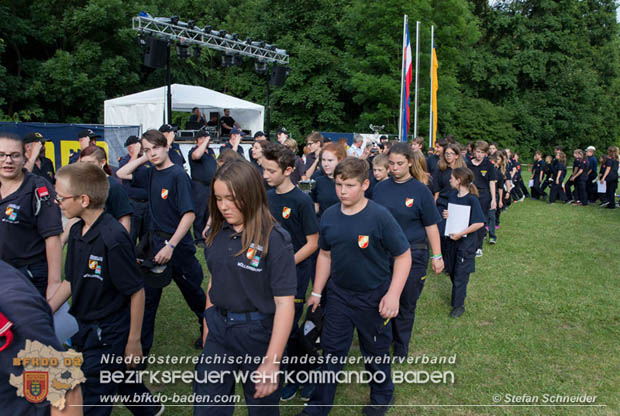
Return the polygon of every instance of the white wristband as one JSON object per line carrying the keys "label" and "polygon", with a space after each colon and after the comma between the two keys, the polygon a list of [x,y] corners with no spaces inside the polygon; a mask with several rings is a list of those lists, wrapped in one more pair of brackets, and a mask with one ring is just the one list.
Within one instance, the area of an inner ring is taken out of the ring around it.
{"label": "white wristband", "polygon": [[316,292],[311,292],[311,295],[316,297],[321,298],[321,294],[315,293]]}

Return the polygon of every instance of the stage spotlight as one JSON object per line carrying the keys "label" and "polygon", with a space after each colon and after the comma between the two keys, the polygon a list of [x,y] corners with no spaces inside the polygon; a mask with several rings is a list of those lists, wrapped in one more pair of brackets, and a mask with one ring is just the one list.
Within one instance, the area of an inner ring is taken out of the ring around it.
{"label": "stage spotlight", "polygon": [[233,56],[231,55],[223,54],[222,57],[222,66],[225,67],[229,67],[233,65]]}
{"label": "stage spotlight", "polygon": [[203,30],[204,33],[206,34],[210,34],[211,30],[212,30],[212,26],[210,25],[206,25]]}
{"label": "stage spotlight", "polygon": [[239,39],[239,35],[237,33],[233,33],[232,36],[233,40],[237,41]]}
{"label": "stage spotlight", "polygon": [[187,24],[188,28],[193,30],[195,26],[195,20],[188,20]]}
{"label": "stage spotlight", "polygon": [[255,62],[255,71],[260,74],[264,74],[268,72],[268,65],[266,62],[256,61]]}
{"label": "stage spotlight", "polygon": [[239,55],[234,55],[232,61],[232,65],[235,66],[241,66],[243,62],[242,57]]}
{"label": "stage spotlight", "polygon": [[249,45],[252,44],[252,40],[249,36],[247,39],[246,37],[245,43]]}
{"label": "stage spotlight", "polygon": [[201,50],[200,46],[194,46],[193,49],[193,57],[194,59],[198,59],[201,55]]}
{"label": "stage spotlight", "polygon": [[184,60],[190,57],[190,46],[185,44],[179,43],[177,43],[176,48],[177,55],[179,58]]}
{"label": "stage spotlight", "polygon": [[170,19],[171,24],[176,25],[177,25],[179,21],[179,17],[177,16],[171,16]]}

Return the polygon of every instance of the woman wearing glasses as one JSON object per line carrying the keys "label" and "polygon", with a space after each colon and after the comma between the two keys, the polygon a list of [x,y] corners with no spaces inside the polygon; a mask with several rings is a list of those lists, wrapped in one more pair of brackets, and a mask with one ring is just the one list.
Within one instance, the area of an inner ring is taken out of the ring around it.
{"label": "woman wearing glasses", "polygon": [[55,197],[53,186],[44,178],[27,172],[24,168],[26,160],[24,143],[20,137],[2,132],[0,141],[0,258],[18,269],[27,276],[45,299],[50,299],[60,284],[62,253],[60,235],[63,231],[59,207],[52,202]]}

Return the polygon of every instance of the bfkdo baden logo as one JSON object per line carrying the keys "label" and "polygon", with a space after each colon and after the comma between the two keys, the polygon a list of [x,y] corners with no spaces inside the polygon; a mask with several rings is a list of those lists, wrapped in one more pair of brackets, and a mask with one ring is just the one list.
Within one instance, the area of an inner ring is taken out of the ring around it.
{"label": "bfkdo baden logo", "polygon": [[38,371],[24,371],[23,376],[24,396],[29,402],[36,403],[40,403],[48,396],[49,376],[48,372]]}
{"label": "bfkdo baden logo", "polygon": [[[65,394],[86,380],[81,368],[83,361],[83,355],[72,350],[64,351],[58,351],[37,341],[26,340],[25,346],[13,359],[13,366],[16,370],[10,374],[9,384],[17,389],[16,394],[31,403],[40,403],[46,400],[53,406],[61,410],[65,407]],[[22,373],[18,372],[21,367]],[[0,414],[5,414],[1,410]]]}

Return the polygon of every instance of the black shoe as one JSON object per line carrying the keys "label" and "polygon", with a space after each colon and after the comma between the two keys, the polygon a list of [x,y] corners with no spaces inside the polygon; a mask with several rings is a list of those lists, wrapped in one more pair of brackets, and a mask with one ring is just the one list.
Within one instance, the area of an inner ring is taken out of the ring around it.
{"label": "black shoe", "polygon": [[381,416],[385,415],[394,403],[394,397],[392,397],[387,405],[367,405],[363,407],[362,412],[363,416]]}
{"label": "black shoe", "polygon": [[199,350],[203,350],[203,347],[202,336],[201,336],[197,338],[194,344],[195,349]]}
{"label": "black shoe", "polygon": [[457,307],[453,308],[449,316],[452,318],[457,318],[461,316],[465,311],[464,305],[463,306]]}

